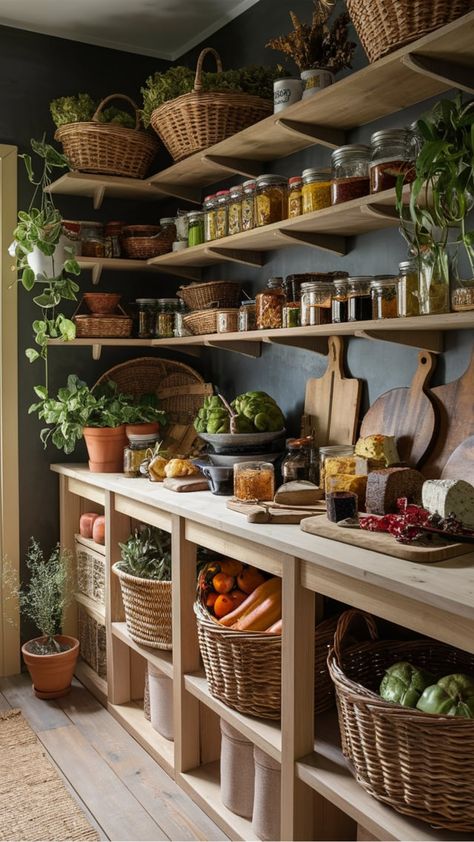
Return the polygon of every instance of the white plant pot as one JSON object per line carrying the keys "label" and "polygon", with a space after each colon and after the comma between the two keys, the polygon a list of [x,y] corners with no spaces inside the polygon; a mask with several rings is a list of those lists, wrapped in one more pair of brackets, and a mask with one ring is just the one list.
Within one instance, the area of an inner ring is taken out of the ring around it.
{"label": "white plant pot", "polygon": [[65,263],[72,255],[65,251],[66,247],[71,248],[75,251],[76,242],[68,238],[65,234],[61,234],[53,256],[48,256],[42,253],[39,248],[35,247],[32,253],[28,255],[28,263],[36,275],[44,274],[48,277],[58,276],[63,269]]}
{"label": "white plant pot", "polygon": [[323,68],[313,68],[301,72],[301,78],[304,84],[304,88],[302,98],[305,99],[333,83],[335,79],[334,74]]}
{"label": "white plant pot", "polygon": [[274,98],[274,113],[277,113],[300,100],[301,100],[304,87],[304,83],[301,79],[287,78],[275,80],[273,84]]}
{"label": "white plant pot", "polygon": [[149,690],[150,704],[150,713],[151,723],[154,729],[164,737],[170,741],[174,741],[173,702],[173,683],[171,679],[165,675],[150,663],[148,663]]}

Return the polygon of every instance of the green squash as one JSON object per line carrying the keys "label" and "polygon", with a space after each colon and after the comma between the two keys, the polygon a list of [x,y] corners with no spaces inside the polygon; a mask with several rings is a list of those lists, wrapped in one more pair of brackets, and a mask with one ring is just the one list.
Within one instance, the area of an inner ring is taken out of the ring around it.
{"label": "green squash", "polygon": [[464,674],[451,674],[440,679],[437,683],[427,687],[423,693],[417,704],[417,708],[423,712],[441,715],[456,716],[474,719],[474,678]]}
{"label": "green squash", "polygon": [[417,667],[406,661],[400,661],[392,665],[387,669],[380,686],[380,694],[383,699],[390,702],[397,703],[403,706],[412,708],[416,707],[417,703],[426,687],[434,681],[434,676],[427,671]]}

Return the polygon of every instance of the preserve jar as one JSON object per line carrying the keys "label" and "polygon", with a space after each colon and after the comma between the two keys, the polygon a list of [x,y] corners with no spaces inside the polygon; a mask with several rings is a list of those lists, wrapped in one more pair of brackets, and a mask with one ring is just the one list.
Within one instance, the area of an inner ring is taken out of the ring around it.
{"label": "preserve jar", "polygon": [[397,294],[398,284],[398,276],[376,276],[371,283],[372,315],[372,319],[397,318],[398,312]]}
{"label": "preserve jar", "polygon": [[216,239],[216,213],[217,203],[215,193],[204,198],[203,208],[204,220],[204,241],[209,242]]}
{"label": "preserve jar", "polygon": [[308,168],[303,171],[302,205],[303,209],[303,213],[313,212],[331,205],[331,173],[326,169],[320,169]]}
{"label": "preserve jar", "polygon": [[283,282],[283,278],[279,277],[273,277],[268,280],[266,288],[256,296],[256,325],[258,329],[273,329],[282,327],[282,312],[286,299],[282,286]]}
{"label": "preserve jar", "polygon": [[228,234],[230,235],[240,233],[242,229],[242,185],[237,185],[230,188],[229,194],[228,213]]}
{"label": "preserve jar", "polygon": [[104,249],[105,257],[110,258],[120,258],[121,254],[121,249],[120,240],[124,223],[120,221],[111,221],[106,223],[104,231]]}
{"label": "preserve jar", "polygon": [[81,250],[82,256],[95,257],[105,257],[104,227],[103,223],[92,221],[81,221],[81,225],[80,229],[81,235]]}
{"label": "preserve jar", "polygon": [[301,176],[295,176],[288,179],[288,218],[293,218],[302,214],[302,188],[303,182]]}
{"label": "preserve jar", "polygon": [[299,439],[288,439],[287,444],[288,451],[281,465],[282,478],[284,483],[301,480],[310,481],[311,456],[312,446],[312,437],[307,437]]}
{"label": "preserve jar", "polygon": [[273,464],[262,461],[251,461],[238,463],[234,465],[234,495],[238,500],[273,501],[275,492],[274,473],[274,468]]}
{"label": "preserve jar", "polygon": [[299,327],[301,318],[301,306],[300,301],[288,301],[283,305],[282,316],[282,327],[285,328]]}
{"label": "preserve jar", "polygon": [[419,315],[419,280],[418,261],[415,259],[404,261],[399,263],[398,302],[398,317],[416,316]]}
{"label": "preserve jar", "polygon": [[186,307],[184,302],[181,299],[174,314],[174,328],[173,335],[176,337],[181,337],[190,335],[190,332],[186,328],[183,321],[186,314]]}
{"label": "preserve jar", "polygon": [[242,230],[245,231],[252,230],[255,226],[255,202],[256,184],[255,180],[251,179],[243,182],[242,189],[241,211],[242,217]]}
{"label": "preserve jar", "polygon": [[259,227],[280,221],[286,218],[287,208],[287,179],[283,176],[271,174],[265,174],[256,178],[256,195],[255,212],[256,216],[255,225]]}
{"label": "preserve jar", "polygon": [[348,306],[348,322],[372,320],[372,306],[370,286],[373,276],[353,276],[347,278],[348,288],[347,292]]}
{"label": "preserve jar", "polygon": [[155,310],[156,303],[154,299],[142,298],[144,299],[136,299],[136,303],[138,306],[138,338],[152,338],[154,334]]}
{"label": "preserve jar", "polygon": [[333,205],[365,196],[370,193],[369,166],[371,152],[368,146],[360,144],[341,146],[332,152],[331,157],[332,172],[331,189],[331,204]]}
{"label": "preserve jar", "polygon": [[151,457],[156,444],[159,438],[159,434],[128,434],[129,443],[124,449],[124,457],[123,468],[125,476],[129,478],[135,478],[145,475],[140,472],[140,467],[143,462]]}
{"label": "preserve jar", "polygon": [[180,301],[176,298],[163,298],[157,300],[156,304],[155,327],[155,338],[170,338],[174,336],[175,318],[175,314],[180,308]]}
{"label": "preserve jar", "polygon": [[377,193],[396,186],[398,176],[403,174],[405,183],[411,181],[415,178],[414,159],[414,143],[412,133],[406,129],[386,129],[375,132],[371,138],[371,161],[369,169],[370,179],[370,193]]}
{"label": "preserve jar", "polygon": [[204,215],[202,211],[193,211],[188,214],[188,246],[190,247],[199,245],[204,242]]}
{"label": "preserve jar", "polygon": [[318,282],[310,282],[301,284],[301,326],[309,326],[326,325],[331,323],[331,302],[334,289],[334,283]]}
{"label": "preserve jar", "polygon": [[331,303],[331,318],[333,323],[344,323],[348,321],[348,284],[346,278],[334,279],[334,290]]}
{"label": "preserve jar", "polygon": [[228,212],[229,190],[221,190],[216,193],[216,239],[220,239],[228,235]]}
{"label": "preserve jar", "polygon": [[353,445],[334,445],[330,446],[319,447],[319,486],[322,491],[325,491],[326,480],[325,461],[329,458],[348,456],[353,455],[355,449]]}
{"label": "preserve jar", "polygon": [[242,300],[239,310],[238,329],[240,331],[250,331],[256,329],[256,304],[255,300]]}

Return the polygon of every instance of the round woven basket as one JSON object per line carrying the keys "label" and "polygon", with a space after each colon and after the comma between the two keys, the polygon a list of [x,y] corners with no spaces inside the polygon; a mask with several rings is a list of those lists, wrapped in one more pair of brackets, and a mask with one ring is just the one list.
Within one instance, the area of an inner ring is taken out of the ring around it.
{"label": "round woven basket", "polygon": [[211,308],[233,308],[239,306],[241,297],[241,284],[236,282],[224,281],[210,281],[202,283],[190,284],[179,288],[176,294],[185,304],[189,310],[201,310]]}
{"label": "round woven basket", "polygon": [[[111,175],[116,175],[137,178],[145,177],[159,148],[159,144],[155,136],[140,128],[141,122],[137,106],[129,97],[121,94],[112,94],[101,101],[90,122],[75,122],[60,126],[55,133],[55,139],[60,142],[73,170]],[[136,125],[133,129],[110,123],[99,122],[99,115],[106,104],[115,99],[125,100],[134,110]]]}
{"label": "round woven basket", "polygon": [[200,335],[213,334],[217,332],[217,310],[200,310],[188,314],[183,317],[183,323],[186,329],[190,331],[192,335]]}
{"label": "round woven basket", "polygon": [[168,650],[172,648],[172,620],[171,607],[172,585],[171,581],[161,581],[139,578],[126,573],[121,568],[119,561],[112,566],[113,572],[119,577],[127,627],[130,636],[136,643],[156,648]]}
{"label": "round woven basket", "polygon": [[[437,677],[458,672],[474,675],[474,656],[430,639],[419,639],[410,641],[378,640],[376,624],[371,616],[350,609],[339,618],[333,645],[328,655],[328,669],[335,686],[343,752],[352,764],[358,781],[371,795],[400,812],[442,828],[467,832],[474,832],[474,720],[430,714],[385,701],[377,693],[386,668],[398,661],[408,661],[431,672]],[[373,640],[344,649],[344,640],[352,622],[357,617],[363,617]]]}
{"label": "round woven basket", "polygon": [[159,136],[175,161],[181,160],[197,152],[205,149],[240,131],[271,114],[273,110],[272,102],[260,97],[238,92],[226,91],[202,92],[202,66],[206,54],[211,53],[216,60],[217,72],[222,72],[222,63],[219,55],[213,48],[206,48],[200,53],[197,63],[195,81],[193,91],[166,102],[152,112],[150,121],[153,128]]}
{"label": "round woven basket", "polygon": [[172,239],[158,236],[149,237],[128,237],[122,240],[122,250],[125,257],[130,259],[147,260],[160,255],[170,252],[172,248]]}

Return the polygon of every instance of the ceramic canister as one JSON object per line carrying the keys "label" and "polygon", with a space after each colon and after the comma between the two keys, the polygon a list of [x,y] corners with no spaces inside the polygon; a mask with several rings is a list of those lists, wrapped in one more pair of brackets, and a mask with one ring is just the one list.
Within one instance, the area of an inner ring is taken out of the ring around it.
{"label": "ceramic canister", "polygon": [[273,87],[274,91],[274,114],[293,104],[301,99],[303,94],[304,84],[301,79],[289,78],[282,78],[274,81]]}
{"label": "ceramic canister", "polygon": [[323,68],[315,68],[302,71],[301,76],[304,86],[302,97],[304,99],[311,95],[328,86],[334,82],[334,74]]}

